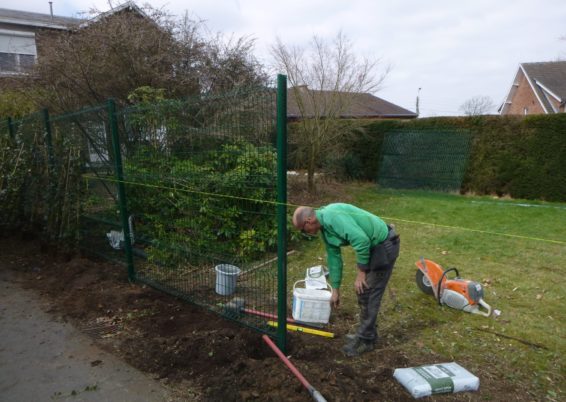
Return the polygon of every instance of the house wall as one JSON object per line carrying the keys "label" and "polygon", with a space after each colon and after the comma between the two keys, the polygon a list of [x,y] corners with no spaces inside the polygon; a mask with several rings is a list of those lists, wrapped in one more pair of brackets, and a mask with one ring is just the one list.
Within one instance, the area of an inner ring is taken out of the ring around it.
{"label": "house wall", "polygon": [[527,114],[546,114],[525,76],[521,73],[518,77],[518,86],[514,94],[511,99],[511,103],[505,114],[518,115],[525,115],[525,108],[527,108]]}
{"label": "house wall", "polygon": [[66,26],[71,23],[58,17],[57,21],[47,22],[43,20],[37,20],[23,21],[14,24],[8,19],[0,19],[0,80],[4,78],[14,78],[26,73],[35,63],[41,51],[41,37],[67,31]]}

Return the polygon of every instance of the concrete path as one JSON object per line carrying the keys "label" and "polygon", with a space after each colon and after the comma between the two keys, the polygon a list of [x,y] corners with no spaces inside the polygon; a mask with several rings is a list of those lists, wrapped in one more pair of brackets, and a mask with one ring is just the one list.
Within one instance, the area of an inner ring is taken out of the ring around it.
{"label": "concrete path", "polygon": [[45,311],[48,307],[34,292],[20,288],[10,272],[0,271],[0,401],[21,402],[40,401],[97,401],[136,402],[171,401],[176,400],[161,384],[130,366],[116,357],[96,347],[90,339],[68,324],[54,321]]}

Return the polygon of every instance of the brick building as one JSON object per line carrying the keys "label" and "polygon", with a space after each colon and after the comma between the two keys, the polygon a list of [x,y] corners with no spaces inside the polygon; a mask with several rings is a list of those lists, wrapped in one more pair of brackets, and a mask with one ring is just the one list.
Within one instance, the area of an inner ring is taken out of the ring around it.
{"label": "brick building", "polygon": [[49,14],[45,14],[6,9],[0,8],[0,78],[16,77],[27,72],[35,63],[41,47],[39,39],[42,33],[68,31],[70,27],[75,26],[81,21],[75,18],[55,16]]}
{"label": "brick building", "polygon": [[566,61],[558,61],[554,62],[521,63],[505,101],[499,110],[501,115],[519,115],[542,114],[564,113],[566,102]]}
{"label": "brick building", "polygon": [[26,74],[42,55],[42,38],[50,35],[84,28],[117,13],[132,11],[145,18],[149,18],[134,2],[128,1],[90,19],[84,19],[47,14],[0,8],[0,87],[9,80]]}

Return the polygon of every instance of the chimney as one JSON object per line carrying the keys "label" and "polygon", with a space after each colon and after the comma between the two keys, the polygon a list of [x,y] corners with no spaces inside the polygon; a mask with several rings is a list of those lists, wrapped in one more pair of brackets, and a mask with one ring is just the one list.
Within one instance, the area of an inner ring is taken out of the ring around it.
{"label": "chimney", "polygon": [[52,21],[53,19],[53,2],[51,1],[49,1],[50,9],[50,13]]}

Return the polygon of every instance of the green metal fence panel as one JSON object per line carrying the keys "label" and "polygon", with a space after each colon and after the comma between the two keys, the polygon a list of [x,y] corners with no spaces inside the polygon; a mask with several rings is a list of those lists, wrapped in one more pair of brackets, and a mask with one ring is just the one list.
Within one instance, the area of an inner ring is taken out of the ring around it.
{"label": "green metal fence panel", "polygon": [[48,186],[46,173],[48,168],[47,148],[45,146],[45,134],[43,113],[39,112],[13,121],[8,126],[8,138],[4,137],[6,148],[2,146],[2,183],[1,187],[2,193],[0,200],[2,204],[1,221],[5,227],[17,227],[26,231],[41,232],[44,223],[46,211],[47,192],[45,190]]}
{"label": "green metal fence panel", "polygon": [[286,289],[286,81],[279,76],[279,89],[272,87],[241,89],[224,95],[145,103],[119,110],[112,100],[102,105],[54,117],[45,110],[20,120],[0,122],[1,168],[0,196],[18,209],[2,208],[2,226],[10,219],[15,223],[22,223],[42,234],[45,240],[59,247],[75,249],[127,265],[130,279],[140,281],[197,304],[277,338],[280,348],[285,349],[287,304]]}
{"label": "green metal fence panel", "polygon": [[12,121],[11,117],[0,120],[0,206],[0,230],[4,230],[10,229],[16,216],[17,211],[12,207],[18,203],[19,187],[17,176],[18,172],[18,167],[21,153],[15,143],[14,138]]}
{"label": "green metal fence panel", "polygon": [[118,194],[117,195],[122,226],[122,230],[123,246],[128,269],[128,277],[131,282],[135,279],[135,274],[132,255],[132,237],[133,233],[130,229],[129,222],[131,219],[128,212],[123,172],[123,168],[117,119],[115,102],[111,99],[108,103],[109,126],[112,139],[112,147],[114,158],[114,169]]}
{"label": "green metal fence panel", "polygon": [[403,189],[427,189],[445,191],[459,191],[469,156],[472,136],[468,130],[402,130],[389,132],[385,136],[379,168],[378,183],[381,187]]}
{"label": "green metal fence panel", "polygon": [[119,112],[119,121],[125,191],[132,220],[135,279],[207,308],[266,333],[275,334],[277,330],[267,322],[277,320],[277,152],[275,145],[276,127],[276,92],[272,87],[236,91],[222,96],[207,96],[186,100],[171,100],[134,106]]}
{"label": "green metal fence panel", "polygon": [[98,106],[50,118],[57,170],[56,177],[54,203],[58,207],[53,214],[50,234],[58,236],[58,242],[65,241],[81,249],[85,253],[127,265],[127,259],[124,249],[124,230],[119,201],[114,150],[112,139],[111,121],[108,104]]}

